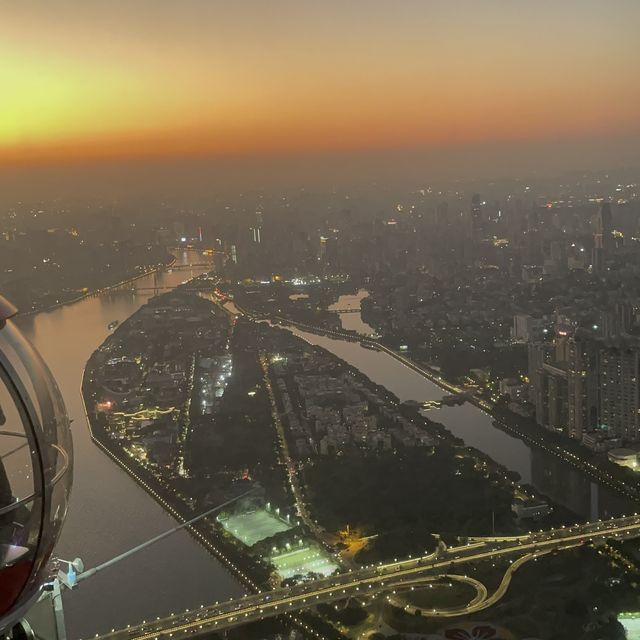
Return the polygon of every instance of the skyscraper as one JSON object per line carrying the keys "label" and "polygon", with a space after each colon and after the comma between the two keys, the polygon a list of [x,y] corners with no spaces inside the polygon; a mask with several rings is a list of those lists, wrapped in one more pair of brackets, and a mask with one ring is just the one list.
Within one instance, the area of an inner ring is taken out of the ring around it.
{"label": "skyscraper", "polygon": [[253,227],[251,227],[251,233],[252,241],[256,244],[262,244],[263,238],[263,214],[261,210],[257,210],[255,216],[255,222]]}
{"label": "skyscraper", "polygon": [[640,429],[640,352],[636,346],[625,341],[613,346],[603,347],[600,352],[600,379],[599,383],[600,399],[600,427],[607,430],[610,434],[631,441],[638,441]]}
{"label": "skyscraper", "polygon": [[594,244],[592,264],[594,273],[600,274],[604,271],[606,259],[609,257],[612,247],[612,219],[610,203],[603,203],[596,217],[595,222]]}
{"label": "skyscraper", "polygon": [[568,378],[568,420],[567,429],[570,436],[577,439],[582,439],[583,433],[593,429],[597,423],[598,402],[597,349],[596,343],[578,330],[575,335],[568,339],[566,351]]}
{"label": "skyscraper", "polygon": [[612,217],[610,203],[603,203],[596,217],[596,230],[594,236],[594,244],[595,248],[599,248],[604,250],[607,252],[611,250],[612,246]]}

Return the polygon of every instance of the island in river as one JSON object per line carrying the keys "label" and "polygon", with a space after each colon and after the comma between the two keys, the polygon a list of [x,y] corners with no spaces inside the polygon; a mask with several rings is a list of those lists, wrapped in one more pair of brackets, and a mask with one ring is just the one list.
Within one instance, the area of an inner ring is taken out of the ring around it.
{"label": "island in river", "polygon": [[[255,493],[192,530],[197,539],[235,571],[249,589],[339,571],[353,564],[433,546],[432,532],[451,537],[488,533],[495,527],[504,532],[518,531],[511,513],[515,479],[484,455],[468,447],[416,411],[336,357],[291,335],[288,331],[230,316],[202,295],[180,290],[155,298],[114,331],[88,361],[83,389],[95,440],[176,516],[186,519],[252,487]],[[350,556],[356,535],[377,534],[376,542]],[[301,494],[294,493],[284,469],[294,469]],[[280,439],[272,402],[285,436]],[[306,500],[317,528],[307,521]],[[403,522],[401,536],[392,523]],[[405,505],[402,514],[397,512],[399,501]]]}

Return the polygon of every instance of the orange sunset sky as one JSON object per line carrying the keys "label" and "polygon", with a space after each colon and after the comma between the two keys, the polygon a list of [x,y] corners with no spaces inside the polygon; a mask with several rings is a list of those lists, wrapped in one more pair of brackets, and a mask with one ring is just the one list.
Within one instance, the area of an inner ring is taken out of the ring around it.
{"label": "orange sunset sky", "polygon": [[615,137],[640,133],[640,2],[633,0],[462,0],[352,1],[214,0],[36,1],[0,3],[0,163],[8,165],[84,158],[306,152],[458,145],[466,143],[545,140],[550,138]]}

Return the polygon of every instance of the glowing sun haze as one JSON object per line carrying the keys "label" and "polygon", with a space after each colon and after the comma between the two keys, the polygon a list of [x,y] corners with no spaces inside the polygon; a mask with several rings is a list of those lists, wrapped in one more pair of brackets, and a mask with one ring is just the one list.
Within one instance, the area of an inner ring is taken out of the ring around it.
{"label": "glowing sun haze", "polygon": [[444,146],[485,141],[542,140],[555,137],[616,136],[640,132],[640,3],[633,0],[541,0],[351,1],[215,0],[42,1],[0,3],[0,161],[6,163],[79,158],[334,151],[344,149],[399,148],[435,144]]}

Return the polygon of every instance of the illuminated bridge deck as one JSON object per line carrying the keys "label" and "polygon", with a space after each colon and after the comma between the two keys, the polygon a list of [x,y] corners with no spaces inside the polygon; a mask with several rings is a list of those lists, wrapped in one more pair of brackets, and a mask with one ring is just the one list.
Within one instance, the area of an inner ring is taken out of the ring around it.
{"label": "illuminated bridge deck", "polygon": [[275,616],[358,595],[365,596],[401,588],[405,584],[432,580],[439,575],[459,572],[464,565],[482,561],[503,559],[512,562],[526,556],[533,558],[553,551],[565,551],[584,544],[603,542],[607,540],[640,537],[640,517],[635,515],[602,522],[595,522],[531,534],[519,537],[481,539],[462,546],[449,548],[430,555],[367,567],[292,587],[267,591],[189,611],[124,629],[102,636],[106,640],[148,640],[185,637],[208,633]]}

